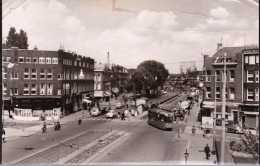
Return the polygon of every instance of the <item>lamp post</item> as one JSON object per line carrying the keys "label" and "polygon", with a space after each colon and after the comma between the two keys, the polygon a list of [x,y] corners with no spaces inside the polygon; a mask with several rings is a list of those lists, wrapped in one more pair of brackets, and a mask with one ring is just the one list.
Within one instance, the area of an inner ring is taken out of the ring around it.
{"label": "lamp post", "polygon": [[[157,104],[157,84],[156,86],[156,106]],[[157,75],[155,78],[155,81],[157,81]]]}
{"label": "lamp post", "polygon": [[111,80],[113,77],[113,75],[110,76],[109,89],[110,94],[109,99],[109,110],[111,110],[111,103],[112,91],[111,84]]}
{"label": "lamp post", "polygon": [[[135,87],[135,83],[133,81],[133,86],[134,96],[135,108],[136,110],[136,102],[135,93],[136,93],[135,90],[136,92]],[[132,80],[132,76],[130,76],[130,80]]]}
{"label": "lamp post", "polygon": [[[79,79],[84,79],[85,77],[85,76],[82,69],[80,70]],[[82,118],[84,119],[84,110],[82,107]],[[83,104],[81,100],[81,108],[82,106],[83,108]]]}
{"label": "lamp post", "polygon": [[221,165],[224,165],[224,161],[225,145],[225,113],[226,109],[225,111],[226,103],[226,53],[224,53],[224,66],[223,77],[223,81],[222,98],[222,131],[221,148],[221,160],[220,158]]}
{"label": "lamp post", "polygon": [[216,79],[217,75],[201,75],[204,76],[209,76],[214,77],[214,85],[215,93],[214,102],[214,106],[213,121],[213,145],[212,154],[215,155],[215,148],[216,134]]}
{"label": "lamp post", "polygon": [[143,89],[143,96],[145,93],[145,84],[146,76],[144,76]]}

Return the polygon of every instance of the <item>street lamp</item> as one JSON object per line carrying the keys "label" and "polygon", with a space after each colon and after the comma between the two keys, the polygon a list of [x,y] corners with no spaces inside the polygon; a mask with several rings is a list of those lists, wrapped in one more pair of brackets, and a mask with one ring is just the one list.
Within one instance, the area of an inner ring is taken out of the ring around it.
{"label": "street lamp", "polygon": [[[214,84],[215,92],[214,103],[214,107],[213,122],[213,146],[212,153],[214,156],[215,152],[215,148],[216,134],[216,79],[217,75],[201,75],[204,76],[209,76],[214,77]],[[201,86],[203,86],[202,83]]]}
{"label": "street lamp", "polygon": [[[136,94],[135,90],[136,92],[135,87],[135,83],[133,82],[134,97],[135,107],[136,110],[136,100],[135,95],[136,97],[135,92]],[[132,76],[130,74],[130,80],[132,80]]]}
{"label": "street lamp", "polygon": [[[157,88],[157,84],[156,87],[156,106],[157,104],[157,94],[158,96]],[[155,78],[155,83],[157,80],[157,75]]]}
{"label": "street lamp", "polygon": [[145,84],[146,76],[144,76],[143,89],[143,96],[145,93]]}
{"label": "street lamp", "polygon": [[109,110],[111,110],[111,102],[110,99],[111,101],[112,91],[111,84],[111,80],[113,77],[113,76],[112,74],[110,79],[109,86],[109,90],[110,94],[109,99]]}

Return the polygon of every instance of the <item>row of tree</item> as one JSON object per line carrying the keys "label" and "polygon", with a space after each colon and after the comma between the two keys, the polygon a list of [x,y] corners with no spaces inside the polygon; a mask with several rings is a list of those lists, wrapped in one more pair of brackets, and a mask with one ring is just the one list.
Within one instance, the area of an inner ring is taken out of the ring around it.
{"label": "row of tree", "polygon": [[27,33],[21,29],[19,33],[17,33],[15,28],[13,27],[11,27],[8,34],[7,39],[6,41],[2,43],[2,48],[5,49],[10,49],[12,47],[18,47],[20,49],[28,49],[29,43],[28,45],[28,40]]}

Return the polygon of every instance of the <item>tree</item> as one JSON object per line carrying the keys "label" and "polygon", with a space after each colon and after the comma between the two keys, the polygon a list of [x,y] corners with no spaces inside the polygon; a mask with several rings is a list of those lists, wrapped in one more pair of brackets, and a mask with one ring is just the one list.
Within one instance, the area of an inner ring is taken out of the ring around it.
{"label": "tree", "polygon": [[3,44],[3,48],[7,48],[10,49],[12,47],[18,47],[20,49],[28,49],[28,40],[27,33],[21,29],[18,35],[18,33],[17,33],[15,28],[13,27],[11,27],[8,34],[7,39],[8,40],[4,43]]}
{"label": "tree", "polygon": [[149,90],[156,90],[162,88],[169,74],[168,70],[165,68],[163,64],[154,60],[147,60],[149,61],[145,61],[139,64],[136,70],[132,73],[131,78],[132,76],[131,81],[134,85],[135,83],[135,88],[137,92],[140,91],[144,90],[149,93]]}

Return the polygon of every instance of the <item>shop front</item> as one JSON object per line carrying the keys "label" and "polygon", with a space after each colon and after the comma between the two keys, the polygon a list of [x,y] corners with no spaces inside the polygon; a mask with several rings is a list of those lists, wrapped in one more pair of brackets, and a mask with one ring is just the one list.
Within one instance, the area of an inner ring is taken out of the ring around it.
{"label": "shop front", "polygon": [[259,125],[259,109],[258,105],[240,105],[239,108],[240,108],[240,112],[241,126],[251,129],[258,129]]}

